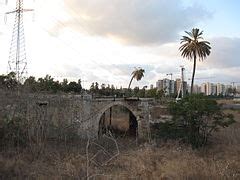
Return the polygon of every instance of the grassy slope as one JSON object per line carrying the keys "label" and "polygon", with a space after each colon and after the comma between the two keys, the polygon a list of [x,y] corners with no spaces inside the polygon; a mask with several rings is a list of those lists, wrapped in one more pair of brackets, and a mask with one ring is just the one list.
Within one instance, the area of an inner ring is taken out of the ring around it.
{"label": "grassy slope", "polygon": [[[204,149],[195,152],[191,148],[180,145],[175,142],[160,143],[157,145],[153,143],[136,146],[134,140],[120,140],[119,144],[120,148],[120,155],[104,166],[98,166],[91,164],[89,170],[89,175],[100,174],[95,176],[95,179],[183,179],[240,179],[240,111],[229,111],[228,112],[234,113],[237,123],[231,127],[223,130],[214,134],[212,138],[213,143]],[[86,166],[85,143],[72,146],[56,145],[51,144],[47,147],[44,153],[37,158],[35,153],[34,156],[27,150],[17,153],[16,150],[3,150],[0,154],[0,179],[11,179],[15,177],[18,179],[34,178],[41,179],[85,179],[87,170]]]}

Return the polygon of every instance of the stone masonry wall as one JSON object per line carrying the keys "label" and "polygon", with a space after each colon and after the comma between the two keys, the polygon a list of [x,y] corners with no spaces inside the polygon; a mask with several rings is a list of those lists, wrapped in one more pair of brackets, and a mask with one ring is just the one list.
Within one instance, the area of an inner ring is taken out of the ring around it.
{"label": "stone masonry wall", "polygon": [[[152,107],[148,101],[115,101],[93,100],[90,98],[85,98],[81,96],[73,95],[56,95],[30,94],[22,94],[19,96],[9,93],[0,93],[0,121],[6,118],[10,119],[16,117],[26,118],[31,123],[46,129],[47,135],[50,137],[55,137],[60,135],[53,132],[53,129],[57,127],[63,132],[68,130],[75,131],[83,138],[90,137],[97,137],[98,135],[99,122],[103,113],[112,106],[117,105],[121,105],[127,108],[136,116],[138,123],[138,133],[140,138],[149,138],[149,123],[155,120],[157,111],[161,111],[162,107],[155,109],[157,108]],[[159,118],[161,118],[161,114],[157,116]],[[34,134],[34,129],[32,129],[32,130]]]}

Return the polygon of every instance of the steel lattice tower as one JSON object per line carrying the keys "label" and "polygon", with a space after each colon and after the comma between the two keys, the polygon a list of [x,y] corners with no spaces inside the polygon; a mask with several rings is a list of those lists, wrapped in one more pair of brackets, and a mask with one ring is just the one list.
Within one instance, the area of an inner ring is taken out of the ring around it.
{"label": "steel lattice tower", "polygon": [[10,72],[14,72],[16,73],[16,77],[18,82],[23,82],[24,78],[27,77],[27,62],[25,44],[24,26],[23,21],[23,13],[29,11],[34,11],[31,9],[24,9],[23,6],[23,0],[17,0],[16,5],[16,9],[12,11],[6,13],[6,15],[11,14],[15,14],[15,20],[12,35],[11,45],[10,48],[8,64],[8,71]]}

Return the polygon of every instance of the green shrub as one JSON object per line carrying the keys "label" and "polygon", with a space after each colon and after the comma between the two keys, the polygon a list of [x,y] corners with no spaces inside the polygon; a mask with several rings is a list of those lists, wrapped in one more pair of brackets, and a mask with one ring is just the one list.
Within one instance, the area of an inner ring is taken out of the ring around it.
{"label": "green shrub", "polygon": [[27,144],[28,138],[28,130],[27,123],[26,119],[19,117],[14,117],[12,118],[5,118],[1,121],[0,130],[0,144],[3,146],[9,145],[18,146],[24,146]]}
{"label": "green shrub", "polygon": [[213,132],[219,130],[219,128],[229,127],[228,126],[235,122],[233,118],[233,115],[229,114],[224,114],[219,106],[216,101],[207,97],[203,95],[190,95],[177,102],[171,102],[169,106],[169,111],[173,117],[171,121],[165,123],[161,123],[158,128],[157,133],[159,137],[179,139],[186,143],[191,144],[193,148],[198,148],[202,146],[206,145],[210,136],[211,136]]}

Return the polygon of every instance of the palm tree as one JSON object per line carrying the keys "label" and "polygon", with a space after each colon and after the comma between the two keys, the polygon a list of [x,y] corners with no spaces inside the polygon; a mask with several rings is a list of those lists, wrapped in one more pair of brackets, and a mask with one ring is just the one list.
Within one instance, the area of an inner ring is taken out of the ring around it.
{"label": "palm tree", "polygon": [[134,68],[136,69],[132,72],[132,77],[129,84],[128,89],[130,89],[131,84],[134,78],[138,81],[142,79],[142,77],[144,77],[145,70],[139,67],[138,68]]}
{"label": "palm tree", "polygon": [[204,41],[202,36],[203,32],[196,28],[193,28],[191,32],[189,32],[185,31],[186,34],[188,34],[188,36],[182,36],[181,43],[179,44],[182,44],[179,49],[181,53],[181,56],[190,60],[194,60],[192,77],[191,86],[191,94],[193,93],[194,77],[195,77],[196,63],[197,58],[198,58],[200,62],[201,60],[203,61],[206,57],[210,55],[211,51],[210,43],[208,41]]}

